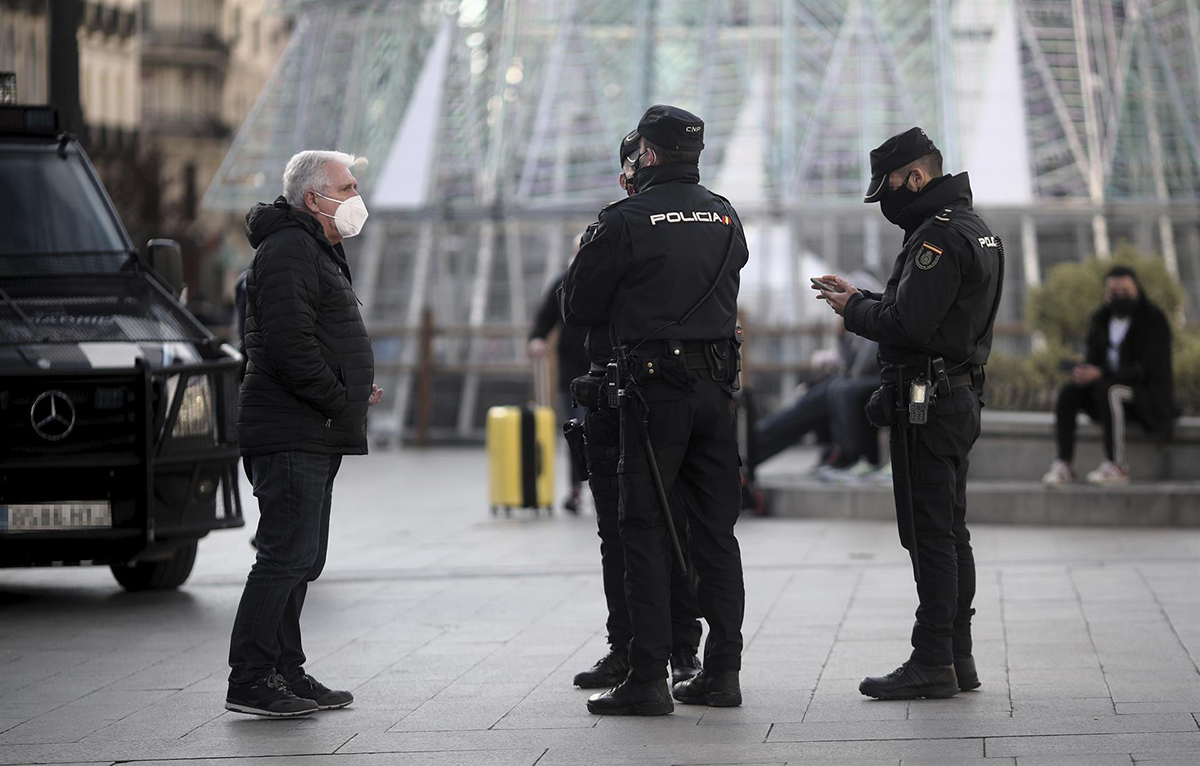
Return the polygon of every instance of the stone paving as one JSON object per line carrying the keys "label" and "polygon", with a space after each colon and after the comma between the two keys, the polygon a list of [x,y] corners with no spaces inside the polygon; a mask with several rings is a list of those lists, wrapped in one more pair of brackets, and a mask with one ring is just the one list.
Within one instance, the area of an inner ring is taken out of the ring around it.
{"label": "stone paving", "polygon": [[1200,530],[979,526],[974,529],[980,580],[975,634],[982,689],[943,701],[881,702],[861,698],[856,687],[863,674],[888,672],[906,658],[915,594],[893,522],[745,518],[739,525],[748,590],[742,708],[677,707],[674,715],[653,720],[591,717],[570,678],[606,650],[594,517],[490,518],[484,498],[485,456],[477,449],[389,452],[345,461],[337,486],[329,566],[309,593],[304,622],[310,673],[356,694],[354,706],[301,720],[260,720],[223,711],[228,633],[253,552],[246,543],[257,515],[248,491],[248,529],[215,534],[202,542],[195,574],[179,593],[122,594],[106,569],[0,570],[0,763],[179,764],[222,758],[221,764],[565,766],[579,764],[824,764],[984,766],[1113,765],[1200,765]]}

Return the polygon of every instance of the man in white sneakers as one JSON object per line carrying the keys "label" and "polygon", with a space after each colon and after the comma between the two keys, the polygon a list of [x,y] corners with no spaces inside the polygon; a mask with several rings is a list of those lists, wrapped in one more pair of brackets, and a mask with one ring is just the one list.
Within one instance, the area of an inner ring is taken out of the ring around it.
{"label": "man in white sneakers", "polygon": [[1126,445],[1126,429],[1131,418],[1151,432],[1167,438],[1177,413],[1174,397],[1171,351],[1171,327],[1164,313],[1146,298],[1133,268],[1114,265],[1105,276],[1105,303],[1092,317],[1087,336],[1085,362],[1071,369],[1071,381],[1060,390],[1056,407],[1057,458],[1042,480],[1049,485],[1061,485],[1077,479],[1073,465],[1077,413],[1082,411],[1103,427],[1106,460],[1086,477],[1088,482],[1099,485],[1121,485],[1130,482]]}

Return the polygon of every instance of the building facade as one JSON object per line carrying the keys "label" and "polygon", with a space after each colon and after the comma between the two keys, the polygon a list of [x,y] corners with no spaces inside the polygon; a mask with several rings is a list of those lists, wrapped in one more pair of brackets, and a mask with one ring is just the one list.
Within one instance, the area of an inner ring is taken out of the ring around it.
{"label": "building facade", "polygon": [[17,87],[20,100],[36,102],[47,98],[49,91],[49,62],[50,28],[46,0],[2,0],[0,4],[0,71],[14,72],[17,76]]}
{"label": "building facade", "polygon": [[291,34],[290,16],[274,10],[269,0],[0,0],[0,71],[15,72],[20,102],[56,104],[65,125],[83,141],[136,243],[154,236],[173,237],[184,243],[185,277],[201,314],[213,315],[231,299],[230,285],[241,265],[221,244],[231,216],[217,213],[200,214],[199,200],[216,173],[236,131],[256,101]]}

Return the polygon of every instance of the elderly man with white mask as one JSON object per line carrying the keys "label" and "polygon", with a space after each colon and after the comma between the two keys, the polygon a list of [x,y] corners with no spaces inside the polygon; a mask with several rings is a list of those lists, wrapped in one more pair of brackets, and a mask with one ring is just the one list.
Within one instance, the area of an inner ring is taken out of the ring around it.
{"label": "elderly man with white mask", "polygon": [[359,234],[368,214],[351,170],[366,164],[350,155],[331,151],[304,151],[290,158],[283,176],[283,194],[272,204],[257,204],[247,215],[247,236],[256,253],[248,271],[244,345],[248,366],[241,390],[238,426],[240,449],[262,513],[256,535],[258,556],[249,574],[232,630],[227,710],[274,717],[305,716],[317,710],[344,707],[354,701],[350,692],[330,690],[305,673],[299,621],[308,585],[320,575],[326,558],[333,484],[343,455],[367,454],[366,413],[383,395],[373,382],[373,353],[351,282],[351,273],[340,241]]}

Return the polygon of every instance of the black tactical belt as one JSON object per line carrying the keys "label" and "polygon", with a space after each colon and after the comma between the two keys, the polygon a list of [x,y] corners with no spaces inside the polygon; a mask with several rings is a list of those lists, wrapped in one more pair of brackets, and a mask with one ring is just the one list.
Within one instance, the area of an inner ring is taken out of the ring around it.
{"label": "black tactical belt", "polygon": [[704,349],[711,342],[705,341],[671,341],[650,341],[641,346],[635,354],[635,358],[665,357],[672,358],[681,363],[688,369],[697,370],[708,370],[711,366]]}
{"label": "black tactical belt", "polygon": [[710,340],[661,340],[654,339],[639,343],[628,344],[636,349],[634,356],[664,356],[673,355],[678,357],[688,354],[704,354],[706,346],[712,343],[727,343],[729,339]]}
{"label": "black tactical belt", "polygon": [[[976,378],[980,375],[982,368],[977,366],[970,368],[968,372],[948,376],[948,381],[950,389],[966,386],[974,385]],[[907,368],[900,379],[901,384],[908,383],[924,374]],[[894,368],[884,370],[882,376],[882,383],[891,383],[896,382],[895,372]]]}

